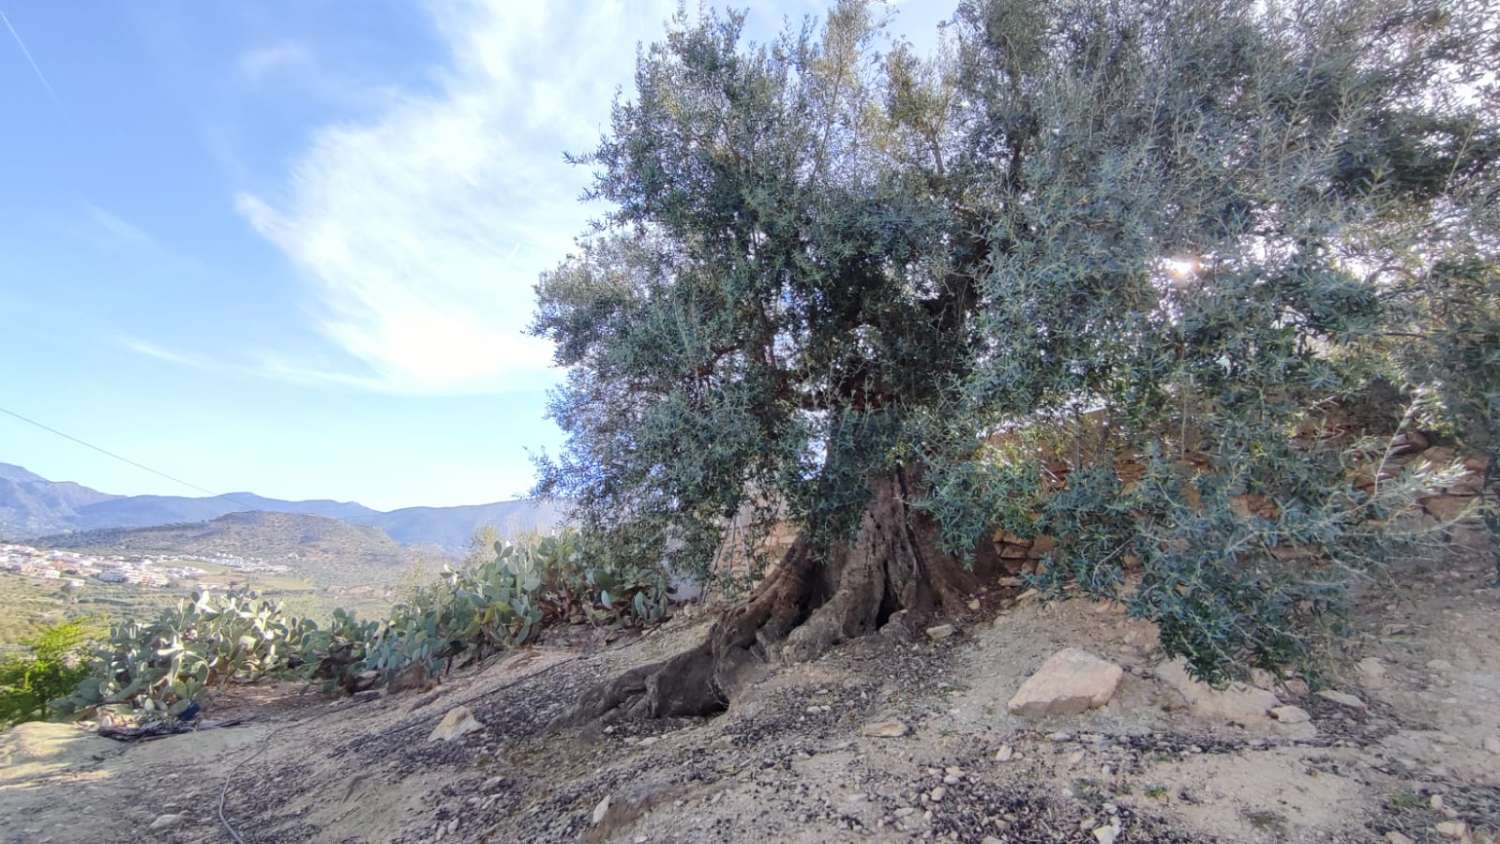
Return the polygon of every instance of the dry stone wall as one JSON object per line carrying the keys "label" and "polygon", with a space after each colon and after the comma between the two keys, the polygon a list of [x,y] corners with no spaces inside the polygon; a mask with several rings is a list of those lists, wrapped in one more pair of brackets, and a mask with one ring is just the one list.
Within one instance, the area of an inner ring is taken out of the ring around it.
{"label": "dry stone wall", "polygon": [[[1395,437],[1386,453],[1355,470],[1356,486],[1367,491],[1376,483],[1395,479],[1405,468],[1426,462],[1435,468],[1447,467],[1460,459],[1464,472],[1455,480],[1420,497],[1422,512],[1415,528],[1434,527],[1472,511],[1478,504],[1488,459],[1482,455],[1461,455],[1452,447],[1431,445],[1430,437],[1413,430]],[[756,523],[753,509],[747,506],[731,523],[710,570],[718,577],[738,578],[742,583],[754,577],[756,556],[773,566],[793,543],[798,535],[797,524],[777,517]],[[1040,561],[1057,545],[1054,537],[1040,536],[1030,539],[1001,530],[992,535],[992,547],[1006,575],[1035,574]],[[1276,518],[1278,510],[1274,501],[1263,495],[1250,494],[1237,497],[1230,503],[1240,517]],[[1069,463],[1049,457],[1041,463],[1048,488],[1059,489],[1066,485]],[[1145,464],[1130,457],[1115,460],[1116,473],[1127,489],[1145,475]],[[1207,466],[1207,456],[1190,454],[1184,458],[1184,468],[1190,470]],[[1315,556],[1315,552],[1289,548],[1281,550],[1280,557]]]}

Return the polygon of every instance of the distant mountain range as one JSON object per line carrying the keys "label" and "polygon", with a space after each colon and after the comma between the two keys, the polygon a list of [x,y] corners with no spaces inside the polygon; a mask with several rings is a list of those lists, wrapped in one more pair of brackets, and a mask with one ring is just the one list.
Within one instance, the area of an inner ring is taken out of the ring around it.
{"label": "distant mountain range", "polygon": [[400,544],[433,546],[449,553],[464,551],[476,530],[489,524],[505,535],[551,530],[564,521],[563,508],[555,502],[527,499],[451,507],[414,507],[382,512],[356,503],[325,500],[287,501],[241,492],[209,497],[153,496],[121,496],[100,492],[75,483],[50,481],[19,466],[0,462],[0,538],[22,540],[65,533],[205,522],[233,513],[262,512],[319,516],[379,529]]}

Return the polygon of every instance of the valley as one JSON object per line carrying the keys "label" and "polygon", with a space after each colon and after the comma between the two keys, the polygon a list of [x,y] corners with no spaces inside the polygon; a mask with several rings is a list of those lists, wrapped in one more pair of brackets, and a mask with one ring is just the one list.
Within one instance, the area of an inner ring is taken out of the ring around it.
{"label": "valley", "polygon": [[105,625],[129,619],[146,620],[197,590],[249,589],[285,605],[290,612],[324,621],[339,606],[365,617],[377,617],[390,607],[402,584],[426,580],[463,555],[476,531],[490,527],[498,537],[548,532],[561,523],[560,507],[548,502],[521,500],[463,507],[418,507],[384,513],[353,503],[325,501],[284,501],[243,493],[207,498],[109,495],[71,482],[55,482],[15,465],[0,463],[0,650],[15,650],[19,642],[47,625],[84,617]]}
{"label": "valley", "polygon": [[129,620],[149,620],[201,588],[221,592],[246,586],[271,600],[283,603],[291,612],[321,620],[329,617],[333,609],[340,606],[354,609],[362,615],[376,615],[390,605],[391,587],[342,590],[321,585],[295,574],[245,574],[211,563],[189,562],[206,570],[202,577],[155,586],[87,580],[77,590],[65,590],[58,580],[30,577],[9,572],[0,572],[0,656],[19,649],[19,643],[50,625],[73,619],[89,619],[103,626]]}
{"label": "valley", "polygon": [[[202,589],[220,593],[245,588],[284,605],[290,613],[325,621],[338,606],[365,616],[378,616],[389,607],[403,581],[429,577],[443,565],[438,555],[407,554],[385,569],[358,566],[357,557],[344,567],[339,558],[291,557],[280,563],[228,554],[179,551],[134,552],[127,541],[119,546],[98,545],[94,550],[56,550],[25,545],[0,545],[0,654],[19,649],[19,643],[49,625],[72,619],[88,619],[101,627],[128,620],[144,621]],[[361,571],[363,579],[349,576]]]}

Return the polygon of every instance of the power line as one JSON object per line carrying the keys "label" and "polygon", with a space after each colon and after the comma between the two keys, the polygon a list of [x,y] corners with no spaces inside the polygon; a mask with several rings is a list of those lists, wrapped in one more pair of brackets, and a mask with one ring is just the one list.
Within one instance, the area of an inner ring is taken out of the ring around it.
{"label": "power line", "polygon": [[113,452],[51,427],[14,411],[0,407],[1,412],[36,427],[140,469],[210,496],[218,495],[209,490]]}

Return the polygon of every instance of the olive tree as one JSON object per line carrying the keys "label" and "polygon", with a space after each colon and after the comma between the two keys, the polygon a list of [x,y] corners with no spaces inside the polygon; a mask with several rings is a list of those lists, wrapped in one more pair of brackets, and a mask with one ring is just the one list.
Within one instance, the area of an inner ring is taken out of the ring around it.
{"label": "olive tree", "polygon": [[[1349,572],[1376,560],[1411,489],[1396,481],[1370,492],[1352,484],[1340,449],[1308,447],[1298,436],[1327,404],[1401,370],[1373,363],[1392,324],[1390,268],[1425,279],[1449,252],[1494,257],[1476,210],[1495,203],[1495,97],[1483,70],[1495,55],[1495,9],[1483,3],[1357,1],[1249,4],[1224,0],[968,0],[959,6],[930,56],[884,34],[879,6],[849,1],[765,44],[745,43],[740,13],[678,16],[663,40],[640,51],[633,92],[618,101],[598,149],[576,160],[597,174],[591,194],[610,208],[574,254],[541,279],[534,332],[552,340],[567,377],[549,411],[569,437],[563,453],[542,460],[539,492],[572,499],[583,527],[621,557],[691,569],[710,559],[730,518],[747,507],[777,507],[802,533],[745,602],[723,616],[698,648],[616,678],[580,706],[586,715],[621,707],[645,715],[701,714],[722,708],[758,664],[810,658],[889,622],[955,612],[994,563],[986,540],[995,529],[1056,535],[1042,584],[1115,595],[1127,564],[1144,572],[1131,610],[1162,623],[1164,644],[1204,674],[1291,659],[1306,642],[1300,617],[1334,606]],[[1232,502],[1249,494],[1276,500],[1275,517],[1237,516]],[[1049,485],[1038,456],[1066,449],[1067,482]],[[1112,469],[1117,454],[1140,455],[1148,471],[1128,485]],[[1294,569],[1290,548],[1313,548],[1317,560]],[[1435,216],[1448,218],[1447,236],[1428,241]]]}

